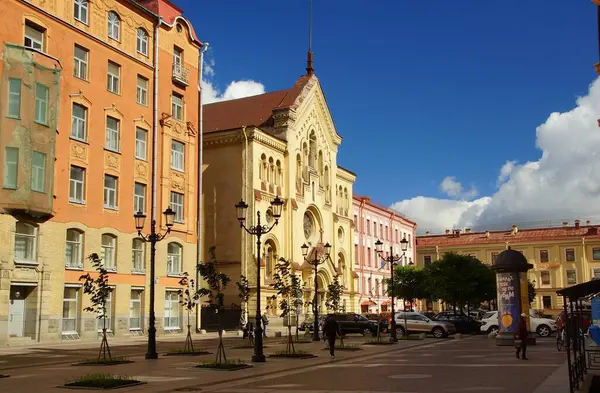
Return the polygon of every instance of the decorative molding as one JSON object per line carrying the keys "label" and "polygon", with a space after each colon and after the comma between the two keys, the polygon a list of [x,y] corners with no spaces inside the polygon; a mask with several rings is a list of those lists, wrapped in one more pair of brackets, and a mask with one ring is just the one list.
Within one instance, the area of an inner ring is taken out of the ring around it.
{"label": "decorative molding", "polygon": [[82,89],[81,91],[80,89],[78,93],[71,93],[70,92],[69,97],[74,98],[79,98],[86,102],[87,106],[90,107],[92,106],[92,101],[90,100],[84,95]]}
{"label": "decorative molding", "polygon": [[106,168],[110,169],[116,172],[120,172],[120,156],[117,154],[111,152],[105,151],[105,168]]}
{"label": "decorative molding", "polygon": [[355,183],[356,178],[357,177],[353,174],[337,166],[336,171],[336,178],[343,180],[351,184]]}
{"label": "decorative molding", "polygon": [[148,128],[150,128],[152,127],[151,123],[146,120],[143,114],[138,118],[133,119],[133,122],[136,123],[142,123],[146,125],[147,125]]}
{"label": "decorative molding", "polygon": [[88,154],[87,145],[78,142],[72,141],[71,142],[70,153],[72,159],[74,159],[87,163],[88,161]]}
{"label": "decorative molding", "polygon": [[179,191],[184,192],[185,190],[185,186],[186,180],[185,175],[172,171],[171,172],[171,188]]}
{"label": "decorative molding", "polygon": [[189,121],[186,123],[188,135],[191,136],[196,136],[197,134],[197,132],[195,128],[193,123]]}
{"label": "decorative molding", "polygon": [[118,109],[115,103],[112,103],[111,106],[102,108],[106,111],[106,112],[111,111],[115,112],[120,115],[121,118],[124,118],[125,116],[123,112]]}
{"label": "decorative molding", "polygon": [[186,128],[185,124],[179,121],[172,119],[171,123],[170,121],[171,128],[177,135],[181,135],[184,133],[184,129]]}
{"label": "decorative molding", "polygon": [[148,165],[144,162],[137,160],[136,161],[135,168],[137,176],[141,178],[147,179],[148,177]]}

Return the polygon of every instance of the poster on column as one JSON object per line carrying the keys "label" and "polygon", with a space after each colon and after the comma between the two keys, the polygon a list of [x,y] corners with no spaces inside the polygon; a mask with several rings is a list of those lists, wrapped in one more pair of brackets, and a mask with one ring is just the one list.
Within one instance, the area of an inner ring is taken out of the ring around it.
{"label": "poster on column", "polygon": [[498,308],[499,328],[499,333],[514,333],[520,314],[520,280],[519,273],[513,272],[497,273]]}

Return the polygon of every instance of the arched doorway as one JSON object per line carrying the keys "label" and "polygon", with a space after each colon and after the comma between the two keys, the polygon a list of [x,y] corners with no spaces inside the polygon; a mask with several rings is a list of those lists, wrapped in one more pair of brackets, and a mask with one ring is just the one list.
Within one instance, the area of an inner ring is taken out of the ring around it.
{"label": "arched doorway", "polygon": [[340,251],[338,254],[337,262],[337,266],[339,275],[338,279],[340,284],[346,288],[347,290],[346,279],[347,281],[346,272],[346,266],[344,254]]}
{"label": "arched doorway", "polygon": [[275,266],[277,262],[278,256],[277,247],[273,239],[268,239],[264,245],[263,253],[265,264],[265,272],[267,277],[272,277],[275,272]]}
{"label": "arched doorway", "polygon": [[326,295],[328,287],[328,283],[325,276],[323,274],[319,273],[317,277],[318,285],[317,298],[317,302],[319,315],[323,315],[327,313],[327,309],[325,305],[326,299]]}

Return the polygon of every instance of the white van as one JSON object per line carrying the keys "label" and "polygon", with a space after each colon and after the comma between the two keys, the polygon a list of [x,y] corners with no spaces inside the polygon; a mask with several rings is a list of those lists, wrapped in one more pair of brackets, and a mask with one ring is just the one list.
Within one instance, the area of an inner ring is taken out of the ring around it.
{"label": "white van", "polygon": [[[530,331],[537,333],[541,337],[547,337],[557,330],[557,328],[555,320],[546,318],[539,318],[534,315],[533,311],[530,311]],[[485,314],[482,319],[481,331],[488,333],[498,330],[499,323],[498,322],[498,311],[492,311]]]}

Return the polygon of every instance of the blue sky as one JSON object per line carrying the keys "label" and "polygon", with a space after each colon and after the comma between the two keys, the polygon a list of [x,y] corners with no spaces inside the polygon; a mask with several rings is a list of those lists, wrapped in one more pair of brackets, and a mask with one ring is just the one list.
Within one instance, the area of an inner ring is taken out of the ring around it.
{"label": "blue sky", "polygon": [[[536,127],[544,123],[552,112],[567,112],[576,107],[575,98],[588,94],[589,85],[597,78],[592,66],[598,59],[597,31],[595,6],[588,0],[510,0],[499,2],[472,0],[455,1],[363,0],[313,0],[315,69],[324,89],[338,132],[344,137],[337,162],[358,174],[355,193],[368,195],[386,205],[420,196],[457,200],[466,199],[458,195],[448,196],[439,187],[446,176],[453,176],[465,189],[475,187],[478,193],[468,195],[468,200],[497,193],[499,171],[508,159],[521,163],[538,160],[542,153],[536,146]],[[231,81],[249,79],[263,84],[267,91],[289,88],[304,71],[307,45],[308,0],[240,0],[218,1],[174,0],[192,22],[201,40],[210,42],[209,59],[214,62],[213,86],[223,91]]]}

